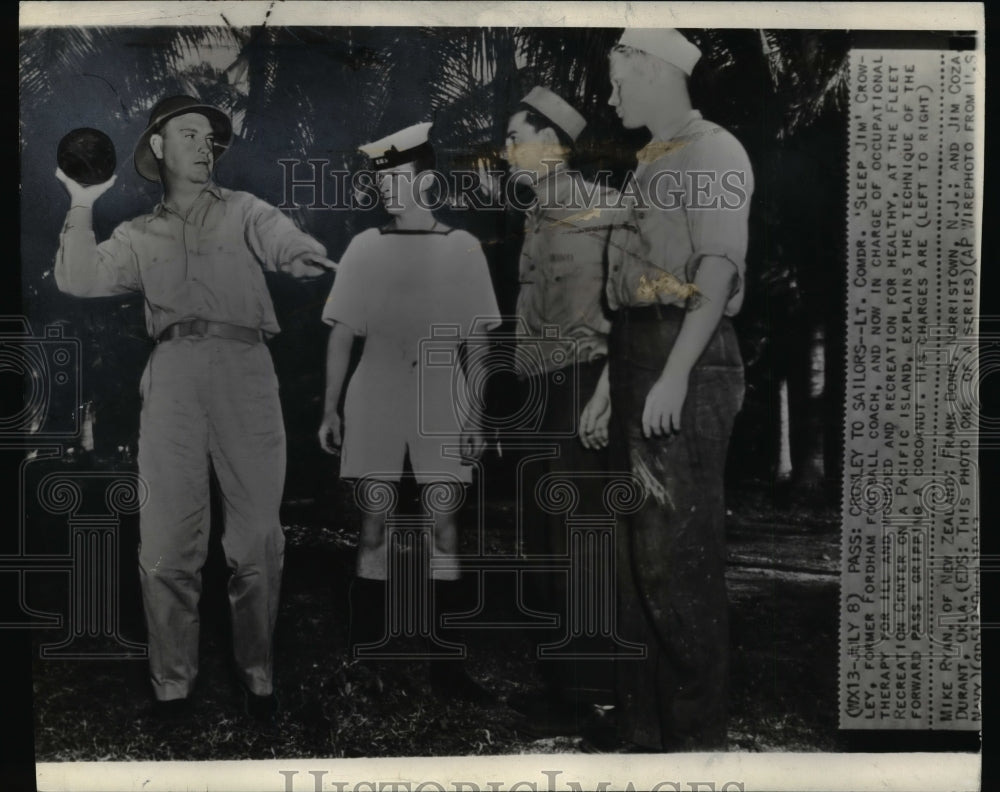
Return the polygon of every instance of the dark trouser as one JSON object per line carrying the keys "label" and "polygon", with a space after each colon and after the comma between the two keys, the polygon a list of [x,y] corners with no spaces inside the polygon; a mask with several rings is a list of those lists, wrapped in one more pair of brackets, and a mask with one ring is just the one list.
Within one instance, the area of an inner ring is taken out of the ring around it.
{"label": "dark trouser", "polygon": [[[607,449],[589,450],[581,444],[578,433],[580,414],[593,393],[606,361],[602,359],[564,368],[524,383],[529,392],[546,394],[540,432],[544,437],[538,445],[551,443],[558,447],[558,456],[526,462],[519,497],[523,523],[525,553],[530,556],[567,557],[569,531],[566,514],[548,512],[540,508],[535,490],[542,476],[556,472],[565,473],[574,484],[579,498],[573,514],[601,516],[607,513],[603,492],[609,466]],[[594,658],[572,657],[568,654],[582,651],[609,652],[613,649],[607,640],[578,638],[564,649],[566,656],[536,656],[545,685],[553,695],[568,701],[610,703],[613,699],[613,665],[610,657]],[[559,644],[571,635],[572,626],[568,624],[569,575],[564,571],[529,573],[526,600],[529,607],[559,616],[559,627],[530,631],[537,647]],[[590,569],[595,560],[588,555],[573,562]],[[594,548],[581,545],[577,552],[592,553]],[[592,577],[585,572],[577,571],[588,581]]]}
{"label": "dark trouser", "polygon": [[647,645],[646,660],[618,660],[616,679],[619,738],[648,747],[691,750],[716,748],[725,744],[729,637],[725,578],[724,473],[727,448],[734,419],[742,405],[744,389],[743,365],[731,322],[724,318],[690,375],[679,435],[644,439],[641,420],[646,396],[661,373],[686,315],[680,309],[655,307],[618,313],[610,338],[610,377],[612,408],[612,460],[629,468],[648,490],[642,507],[623,521],[618,534],[619,630],[623,638]]}

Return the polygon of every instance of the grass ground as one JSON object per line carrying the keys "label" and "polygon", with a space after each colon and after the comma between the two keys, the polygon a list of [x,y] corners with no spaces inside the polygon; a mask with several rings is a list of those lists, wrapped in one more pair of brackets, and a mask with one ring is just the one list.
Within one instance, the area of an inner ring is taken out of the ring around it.
{"label": "grass ground", "polygon": [[[502,700],[539,683],[526,630],[468,630],[470,672],[501,696],[500,704],[485,706],[441,702],[430,691],[425,663],[407,662],[383,675],[346,657],[347,593],[353,565],[356,523],[341,499],[341,509],[330,511],[330,503],[287,504],[284,515],[288,528],[283,598],[276,644],[277,690],[282,707],[276,726],[264,729],[246,719],[230,667],[224,567],[216,546],[204,573],[201,668],[190,722],[163,728],[150,717],[146,662],[141,659],[37,659],[33,662],[36,757],[38,761],[88,760],[206,760],[368,756],[524,754],[578,751],[578,738],[524,739],[513,729],[517,716]],[[837,565],[839,537],[835,515],[826,511],[774,508],[767,494],[755,490],[730,497],[729,535],[732,680],[730,751],[836,751]],[[121,527],[120,624],[124,636],[141,642],[143,629],[134,559],[135,525]],[[492,500],[486,510],[486,552],[509,552],[514,529],[513,504]],[[33,602],[57,612],[65,592],[54,578],[32,594]],[[38,645],[59,639],[55,631],[37,633]],[[109,640],[93,640],[91,649],[109,649]],[[327,515],[340,514],[334,525]]]}

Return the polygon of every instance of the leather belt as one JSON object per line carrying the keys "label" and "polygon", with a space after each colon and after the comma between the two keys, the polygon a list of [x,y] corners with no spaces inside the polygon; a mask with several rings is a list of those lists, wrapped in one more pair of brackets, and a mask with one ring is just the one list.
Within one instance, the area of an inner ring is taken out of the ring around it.
{"label": "leather belt", "polygon": [[[677,305],[650,304],[641,306],[625,306],[619,309],[615,315],[613,325],[623,326],[632,323],[637,324],[661,322],[665,321],[682,322],[687,312],[685,308]],[[720,320],[720,326],[732,322],[731,317],[723,316]]]}
{"label": "leather belt", "polygon": [[682,319],[686,311],[684,307],[676,305],[652,304],[637,306],[624,306],[619,309],[618,315],[623,321],[634,322],[662,321],[669,319]]}
{"label": "leather belt", "polygon": [[263,338],[261,330],[226,323],[199,319],[174,323],[167,327],[157,338],[158,343],[173,339],[185,337],[216,337],[242,341],[247,343],[254,344],[261,342]]}

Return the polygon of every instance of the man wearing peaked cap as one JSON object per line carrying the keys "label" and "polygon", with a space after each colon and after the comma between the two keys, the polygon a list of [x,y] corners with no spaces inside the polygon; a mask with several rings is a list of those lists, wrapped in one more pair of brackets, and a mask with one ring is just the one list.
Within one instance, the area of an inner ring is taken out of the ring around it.
{"label": "man wearing peaked cap", "polygon": [[[506,155],[513,176],[530,187],[536,202],[525,214],[524,239],[519,262],[518,322],[515,361],[526,399],[532,394],[545,394],[539,430],[542,440],[559,446],[558,456],[525,464],[521,501],[526,554],[537,556],[565,556],[570,553],[564,515],[551,515],[541,508],[534,494],[543,477],[552,472],[572,479],[580,500],[577,513],[601,514],[608,465],[607,444],[608,403],[606,362],[609,321],[602,304],[604,261],[611,212],[617,200],[612,191],[585,181],[579,173],[569,169],[567,160],[587,122],[573,106],[547,87],[536,86],[523,98],[508,120]],[[571,631],[571,592],[564,574],[540,571],[525,576],[527,601],[534,610],[559,614],[559,627],[537,634],[536,655],[544,687],[512,696],[507,703],[525,716],[517,728],[531,738],[579,734],[595,705],[613,702],[612,642],[589,640]],[[577,571],[590,579],[597,553],[573,551]],[[544,656],[537,651],[541,647],[563,646],[560,651]]]}
{"label": "man wearing peaked cap", "polygon": [[574,107],[553,91],[543,86],[535,86],[522,100],[522,104],[529,105],[542,114],[559,127],[571,140],[576,141],[586,126],[586,120]]}
{"label": "man wearing peaked cap", "polygon": [[[392,613],[423,613],[430,617],[410,629],[421,634],[429,658],[431,687],[440,697],[486,703],[495,696],[469,675],[463,659],[441,651],[440,640],[463,643],[460,629],[443,623],[446,613],[466,612],[474,608],[475,595],[462,575],[458,554],[459,525],[455,507],[464,497],[463,488],[472,482],[472,468],[484,449],[480,404],[483,332],[500,324],[489,269],[479,241],[466,231],[449,227],[435,219],[426,193],[433,181],[434,150],[428,140],[431,123],[418,123],[360,148],[369,158],[390,223],[355,235],[344,254],[321,318],[332,327],[328,341],[324,414],[318,434],[322,449],[341,456],[340,478],[355,482],[355,500],[362,513],[354,579],[350,588],[350,646],[354,657],[387,660],[395,654]],[[391,565],[386,503],[375,504],[371,492],[394,493],[408,461],[432,527],[433,565],[419,552],[407,556],[418,568]],[[364,338],[360,359],[351,373],[349,367],[356,338]],[[429,343],[436,358],[452,362],[433,366],[426,355]],[[458,445],[461,459],[446,451]]]}
{"label": "man wearing peaked cap", "polygon": [[222,543],[232,574],[228,583],[235,657],[249,715],[270,720],[276,711],[273,681],[273,638],[282,570],[284,540],[279,515],[285,472],[285,434],[273,365],[264,340],[280,331],[263,272],[280,271],[299,277],[315,276],[334,266],[322,246],[280,211],[248,193],[228,190],[213,182],[213,167],[232,139],[231,121],[224,112],[190,96],[171,96],[155,105],[132,158],[140,176],[163,185],[163,198],[153,211],[122,223],[99,245],[92,229],[92,205],[117,179],[86,188],[56,171],[71,199],[56,258],[55,279],[61,291],[83,298],[135,293],[143,294],[147,330],[156,343],[140,382],[142,401],[138,464],[149,494],[140,518],[140,579],[147,626],[154,713],[170,719],[185,714],[198,671],[200,574],[208,552],[210,467],[215,473],[225,506]]}
{"label": "man wearing peaked cap", "polygon": [[434,152],[428,138],[432,122],[421,122],[407,127],[376,141],[359,146],[359,150],[369,157],[374,170],[385,170],[413,162],[416,171],[423,171],[433,167]]}
{"label": "man wearing peaked cap", "polygon": [[531,185],[546,177],[558,168],[566,169],[568,155],[574,150],[576,141],[586,125],[585,119],[574,107],[548,88],[536,85],[520,102],[509,124],[507,146],[505,153],[514,178]]}
{"label": "man wearing peaked cap", "polygon": [[647,491],[640,509],[620,520],[618,537],[619,625],[624,639],[647,646],[646,659],[618,661],[616,672],[616,731],[594,730],[586,746],[594,750],[711,750],[725,747],[729,640],[725,581],[724,474],[729,437],[744,396],[743,365],[732,319],[742,304],[753,174],[746,152],[734,136],[692,108],[686,83],[701,53],[676,29],[625,30],[610,56],[611,104],[626,128],[647,128],[653,139],[638,154],[638,164],[622,191],[632,198],[625,220],[610,237],[606,297],[614,316],[609,345],[613,462],[631,470]]}

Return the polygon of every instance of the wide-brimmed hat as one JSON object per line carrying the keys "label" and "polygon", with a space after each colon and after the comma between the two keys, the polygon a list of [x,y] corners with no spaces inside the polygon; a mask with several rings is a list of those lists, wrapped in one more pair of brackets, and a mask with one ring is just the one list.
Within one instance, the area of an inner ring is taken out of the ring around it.
{"label": "wide-brimmed hat", "polygon": [[199,113],[206,117],[211,124],[214,131],[213,156],[216,161],[224,154],[232,138],[232,126],[229,116],[218,108],[204,103],[193,97],[185,95],[167,97],[155,105],[150,115],[149,124],[140,137],[134,150],[133,159],[137,172],[146,179],[152,181],[159,181],[160,177],[156,159],[150,147],[149,142],[152,135],[160,132],[164,123],[174,117],[188,113]]}

